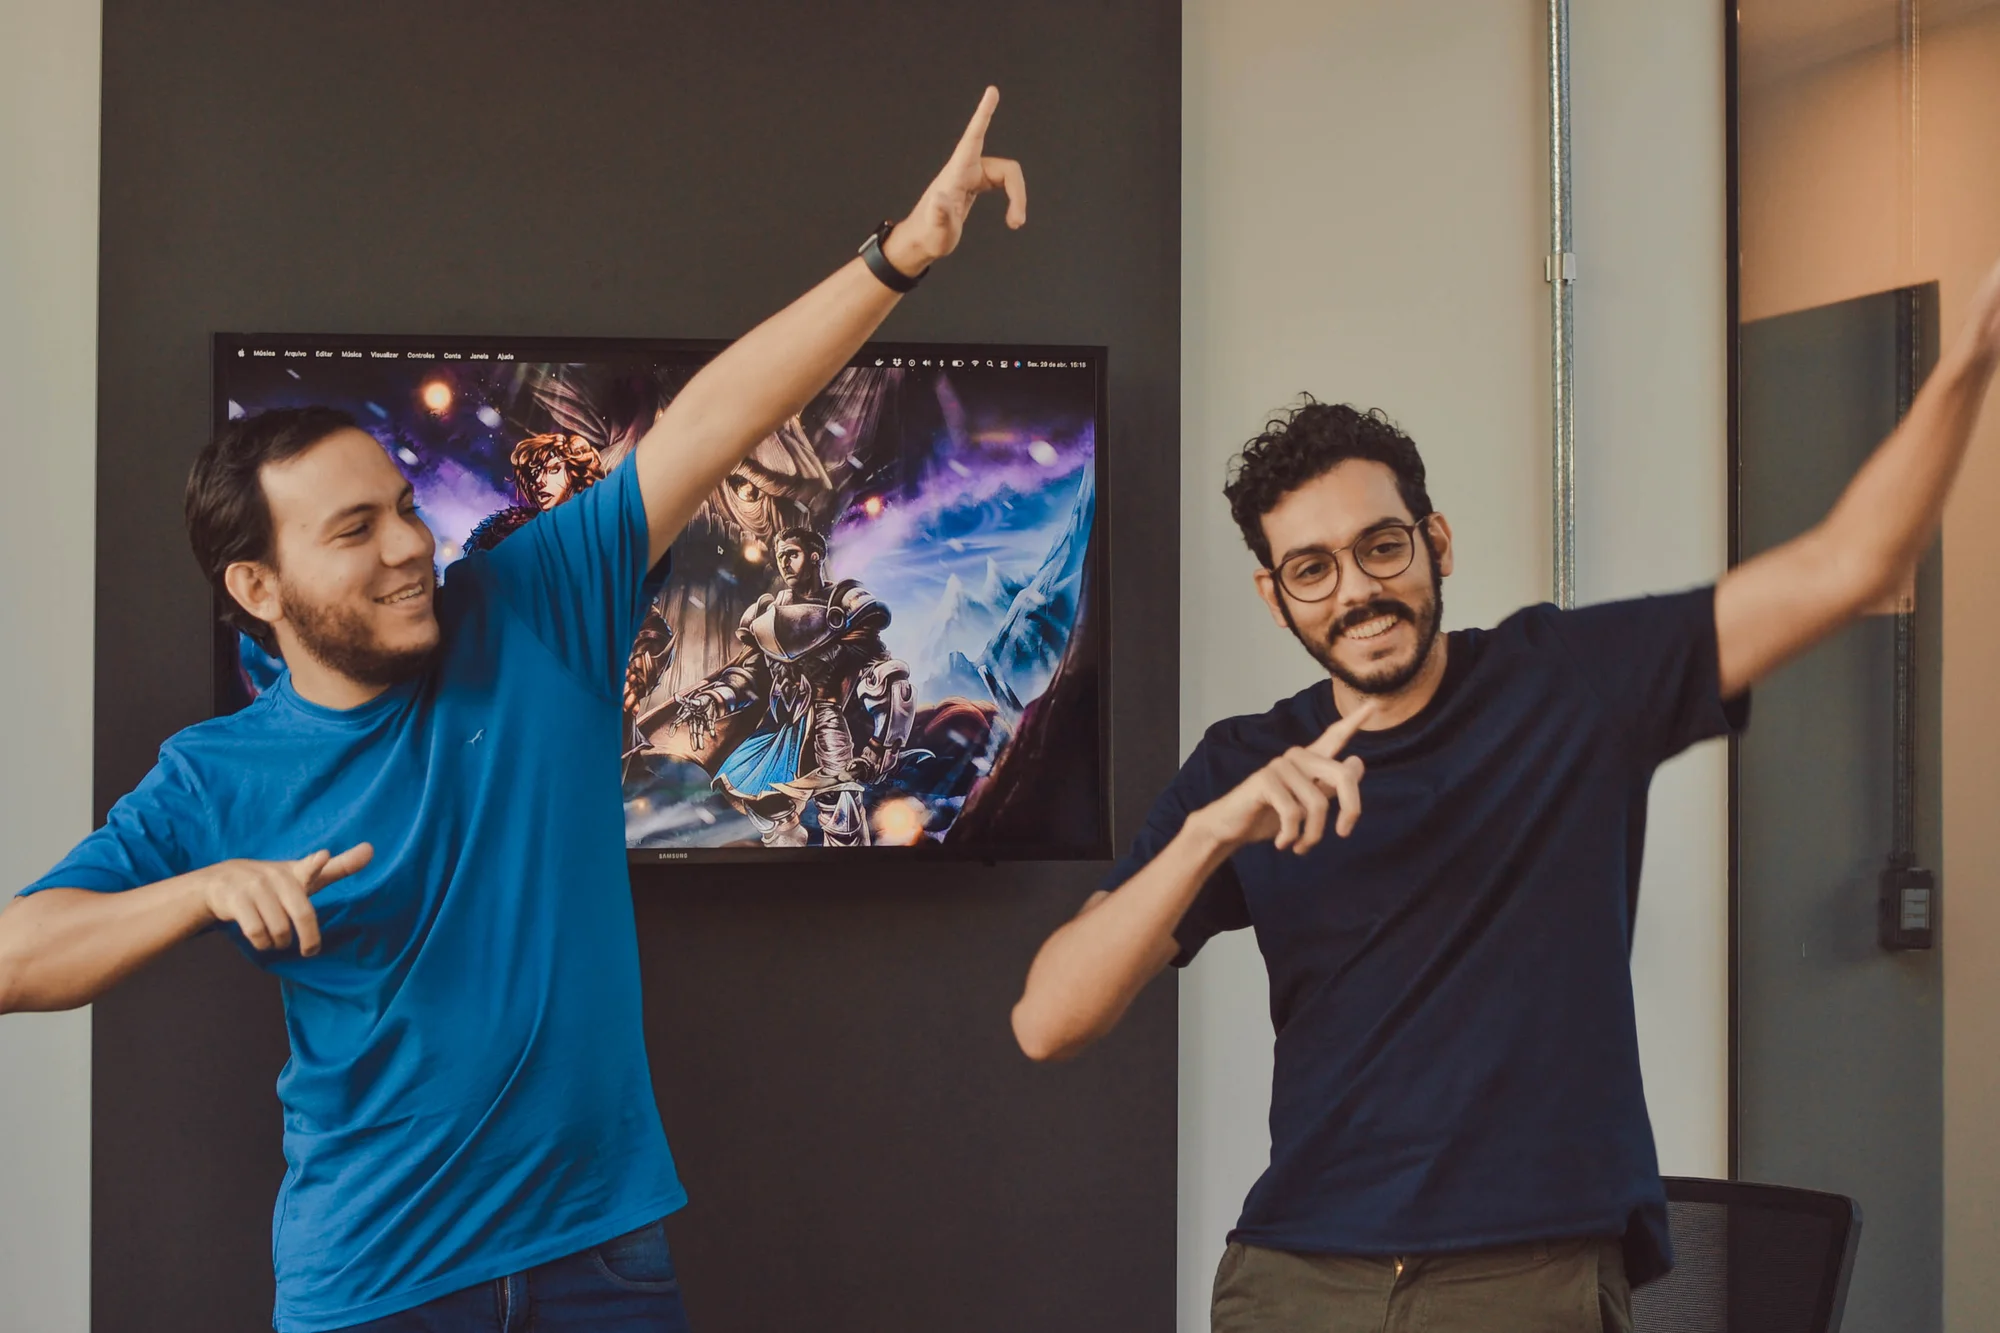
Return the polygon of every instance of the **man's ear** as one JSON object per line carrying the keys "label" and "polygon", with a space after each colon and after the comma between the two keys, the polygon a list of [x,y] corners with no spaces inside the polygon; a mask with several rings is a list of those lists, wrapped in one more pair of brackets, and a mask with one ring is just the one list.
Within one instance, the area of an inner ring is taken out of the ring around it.
{"label": "man's ear", "polygon": [[1260,568],[1253,574],[1253,580],[1260,596],[1265,603],[1276,625],[1282,629],[1290,629],[1286,618],[1281,600],[1282,593],[1277,586],[1273,572],[1266,568]]}
{"label": "man's ear", "polygon": [[1448,520],[1440,513],[1434,512],[1425,519],[1425,529],[1439,575],[1446,578],[1453,573],[1453,536]]}
{"label": "man's ear", "polygon": [[229,564],[224,573],[225,588],[242,609],[253,617],[273,624],[282,619],[282,601],[279,595],[275,571],[263,563],[255,561],[240,561]]}

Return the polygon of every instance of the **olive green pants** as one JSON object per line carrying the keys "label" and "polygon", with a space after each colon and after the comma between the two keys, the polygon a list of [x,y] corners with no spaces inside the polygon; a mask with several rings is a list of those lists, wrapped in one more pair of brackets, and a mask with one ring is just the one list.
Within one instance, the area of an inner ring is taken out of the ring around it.
{"label": "olive green pants", "polygon": [[1401,1258],[1298,1254],[1230,1242],[1218,1268],[1212,1300],[1212,1333],[1631,1333],[1630,1294],[1619,1244],[1614,1240],[1582,1239],[1528,1243],[1470,1252]]}

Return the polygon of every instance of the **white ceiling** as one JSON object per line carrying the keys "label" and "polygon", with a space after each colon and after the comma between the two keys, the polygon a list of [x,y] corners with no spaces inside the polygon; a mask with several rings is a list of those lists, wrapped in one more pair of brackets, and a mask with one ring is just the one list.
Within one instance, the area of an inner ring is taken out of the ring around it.
{"label": "white ceiling", "polygon": [[[1744,84],[1763,83],[1873,48],[1895,44],[1899,39],[1899,0],[1738,0],[1739,77]],[[1962,19],[1981,9],[2000,8],[2000,0],[1917,0],[1920,31]]]}

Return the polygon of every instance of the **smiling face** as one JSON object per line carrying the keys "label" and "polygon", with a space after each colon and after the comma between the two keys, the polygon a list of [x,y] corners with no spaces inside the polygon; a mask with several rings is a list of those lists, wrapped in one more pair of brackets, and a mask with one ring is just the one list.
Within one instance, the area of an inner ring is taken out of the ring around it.
{"label": "smiling face", "polygon": [[435,611],[434,536],[416,512],[412,489],[374,438],[355,428],[336,430],[295,457],[262,466],[259,476],[271,520],[271,555],[269,561],[239,561],[226,570],[227,589],[249,613],[270,623],[286,660],[297,670],[301,653],[335,674],[361,686],[380,689],[420,671],[441,638]]}
{"label": "smiling face", "polygon": [[1442,620],[1442,580],[1452,569],[1450,528],[1441,515],[1431,514],[1418,527],[1414,555],[1402,573],[1378,577],[1363,570],[1354,558],[1357,547],[1366,557],[1392,542],[1398,530],[1388,525],[1415,523],[1389,467],[1372,461],[1349,460],[1286,493],[1261,520],[1276,569],[1314,554],[1338,562],[1338,581],[1330,597],[1304,602],[1284,589],[1271,569],[1259,570],[1256,584],[1275,618],[1336,678],[1365,695],[1396,695],[1418,678],[1429,661]]}

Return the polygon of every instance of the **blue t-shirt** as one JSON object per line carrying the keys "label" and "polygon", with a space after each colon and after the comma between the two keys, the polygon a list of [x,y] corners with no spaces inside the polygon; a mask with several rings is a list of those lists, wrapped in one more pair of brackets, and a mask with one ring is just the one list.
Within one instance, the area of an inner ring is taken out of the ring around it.
{"label": "blue t-shirt", "polygon": [[292,1054],[278,1080],[288,1167],[273,1216],[279,1333],[315,1333],[373,1319],[597,1244],[679,1208],[685,1201],[661,1126],[642,1037],[639,962],[621,818],[622,675],[641,612],[649,542],[642,497],[630,461],[602,482],[524,527],[496,548],[451,564],[437,603],[442,645],[428,671],[356,709],[337,711],[302,700],[286,676],[244,711],[187,728],[164,744],[158,765],[91,836],[35,886],[118,892],[231,858],[285,859],[372,842],[372,864],[313,896],[324,939],[320,955],[246,953],[279,978]]}
{"label": "blue t-shirt", "polygon": [[[1663,1192],[1642,1089],[1629,964],[1650,780],[1658,764],[1690,745],[1741,724],[1719,697],[1712,589],[1562,612],[1548,605],[1523,610],[1493,630],[1451,633],[1444,680],[1425,710],[1396,727],[1358,733],[1348,751],[1365,759],[1361,819],[1349,839],[1328,837],[1304,857],[1263,844],[1242,848],[1206,883],[1175,932],[1182,966],[1217,932],[1251,926],[1267,965],[1275,1042],[1270,1165],[1251,1191],[1231,1239],[1290,1252],[1405,1255],[1590,1235],[1622,1237],[1631,1280],[1644,1283],[1672,1266]],[[1214,725],[1161,797],[1110,883],[1128,880],[1178,832],[1187,814],[1223,794],[1287,748],[1314,741],[1338,716],[1325,680],[1263,713]]]}

